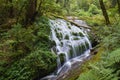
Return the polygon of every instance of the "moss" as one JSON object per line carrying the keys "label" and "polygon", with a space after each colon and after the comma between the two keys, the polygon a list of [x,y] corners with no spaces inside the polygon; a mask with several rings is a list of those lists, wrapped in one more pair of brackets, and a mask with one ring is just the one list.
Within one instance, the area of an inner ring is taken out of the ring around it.
{"label": "moss", "polygon": [[81,68],[81,73],[79,75],[89,72],[91,69],[90,64],[94,64],[99,61],[101,60],[101,56],[103,53],[105,51],[103,47],[101,47],[98,49],[98,53],[96,55],[92,56],[92,58],[84,63],[81,67],[80,70]]}
{"label": "moss", "polygon": [[68,25],[68,28],[71,29],[71,27],[72,26]]}
{"label": "moss", "polygon": [[65,39],[69,39],[69,36],[67,35],[66,34]]}
{"label": "moss", "polygon": [[72,59],[74,57],[73,52],[72,46],[69,52],[70,59]]}
{"label": "moss", "polygon": [[89,49],[89,44],[86,42],[85,41],[86,48]]}
{"label": "moss", "polygon": [[84,37],[84,35],[80,32],[79,31],[79,36],[82,37]]}
{"label": "moss", "polygon": [[82,44],[81,47],[81,53],[85,53],[83,52],[87,50],[86,49],[85,45]]}
{"label": "moss", "polygon": [[80,40],[78,39],[80,38],[76,37],[72,40]]}
{"label": "moss", "polygon": [[57,38],[62,39],[62,33],[57,33],[56,31]]}
{"label": "moss", "polygon": [[67,25],[70,30],[71,28],[71,26],[69,22],[67,22]]}
{"label": "moss", "polygon": [[63,65],[65,61],[65,55],[66,54],[62,53],[59,55],[62,66]]}
{"label": "moss", "polygon": [[77,36],[78,36],[78,33],[76,33],[72,32],[72,35]]}

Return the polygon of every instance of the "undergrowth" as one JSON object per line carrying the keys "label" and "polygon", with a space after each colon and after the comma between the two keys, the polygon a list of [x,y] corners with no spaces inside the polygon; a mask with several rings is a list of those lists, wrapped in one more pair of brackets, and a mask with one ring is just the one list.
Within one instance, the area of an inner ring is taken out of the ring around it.
{"label": "undergrowth", "polygon": [[98,57],[101,58],[97,61],[94,61],[94,63],[90,61],[86,66],[85,64],[85,68],[83,68],[85,71],[81,73],[78,79],[76,80],[118,80],[120,79],[119,75],[120,77],[120,67],[119,69],[120,61],[120,44],[119,46],[120,42],[120,26],[119,19],[117,22],[110,26],[99,27],[99,29],[98,29],[99,31],[96,31],[96,35],[99,36],[100,41],[101,43],[101,47],[105,49],[100,53],[98,53],[102,55]]}
{"label": "undergrowth", "polygon": [[50,49],[52,46],[52,42],[49,40],[50,28],[48,19],[45,17],[41,17],[36,20],[33,25],[30,25],[26,28],[19,23],[15,24],[12,29],[11,29],[7,32],[6,33],[2,33],[1,37],[0,48],[0,79],[3,80],[31,80],[37,77],[42,77],[48,74],[55,69],[56,65],[56,64],[54,61],[56,60],[56,56],[53,54],[52,54]]}

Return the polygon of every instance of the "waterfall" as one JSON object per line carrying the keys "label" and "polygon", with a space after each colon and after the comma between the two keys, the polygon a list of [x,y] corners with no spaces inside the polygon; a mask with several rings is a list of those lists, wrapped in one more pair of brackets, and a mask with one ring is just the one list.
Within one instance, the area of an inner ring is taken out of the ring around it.
{"label": "waterfall", "polygon": [[[82,60],[90,55],[90,50],[92,47],[90,42],[88,38],[87,32],[88,31],[83,28],[78,28],[77,26],[73,25],[70,23],[62,19],[58,19],[54,20],[50,20],[51,32],[50,39],[55,42],[55,46],[51,49],[53,53],[54,52],[57,56],[57,66],[56,75],[62,74],[66,72],[71,68],[72,64],[74,64],[74,62],[79,61],[84,61]],[[47,80],[47,78],[45,79]],[[52,78],[51,80],[53,80]]]}

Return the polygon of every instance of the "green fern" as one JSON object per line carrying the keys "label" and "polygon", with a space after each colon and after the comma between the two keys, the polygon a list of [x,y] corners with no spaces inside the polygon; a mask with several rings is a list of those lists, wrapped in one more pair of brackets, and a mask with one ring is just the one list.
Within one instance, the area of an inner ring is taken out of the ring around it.
{"label": "green fern", "polygon": [[120,49],[118,49],[114,51],[109,54],[107,58],[107,65],[109,66],[113,65],[117,63],[120,63]]}
{"label": "green fern", "polygon": [[119,49],[117,49],[114,51],[110,53],[106,53],[108,54],[104,53],[107,55],[102,55],[101,61],[98,62],[94,64],[93,63],[88,66],[92,68],[88,71],[80,75],[78,79],[76,80],[116,80],[120,79],[119,77],[120,73],[120,67],[119,69],[120,59],[120,53],[119,55],[120,51],[120,47]]}

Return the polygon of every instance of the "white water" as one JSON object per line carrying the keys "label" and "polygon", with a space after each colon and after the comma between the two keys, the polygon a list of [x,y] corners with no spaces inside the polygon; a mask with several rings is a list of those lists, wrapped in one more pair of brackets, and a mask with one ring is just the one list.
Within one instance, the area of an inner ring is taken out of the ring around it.
{"label": "white water", "polygon": [[[53,80],[55,79],[51,79],[54,77],[56,77],[58,75],[62,74],[66,72],[70,69],[71,69],[72,64],[73,64],[78,61],[80,62],[82,61],[90,55],[90,53],[89,55],[90,51],[91,47],[92,49],[91,44],[88,38],[87,31],[83,28],[78,28],[77,26],[73,25],[72,25],[64,20],[60,19],[56,19],[58,20],[50,20],[51,32],[51,40],[55,42],[55,44],[56,44],[54,48],[52,48],[52,50],[57,56],[57,70],[56,75],[46,76],[48,77],[46,77],[41,80],[45,79],[43,80]],[[83,25],[86,25],[84,22]],[[51,78],[51,76],[53,77]]]}

